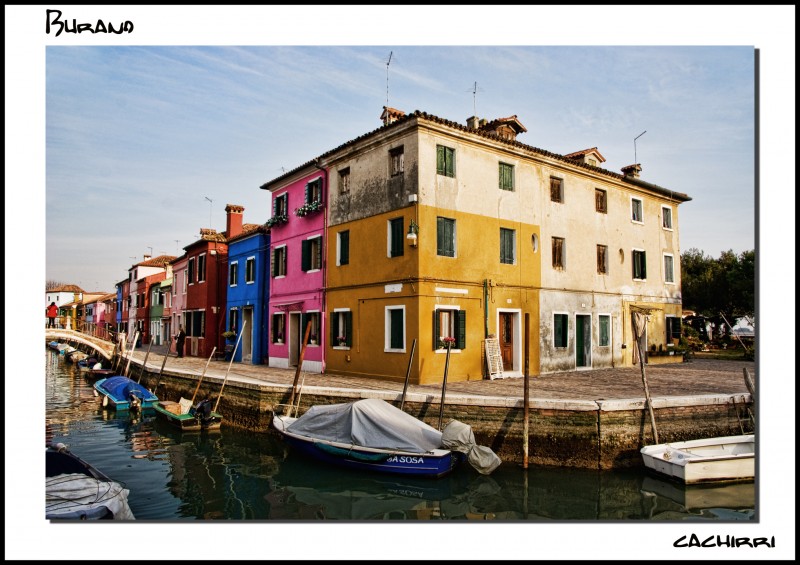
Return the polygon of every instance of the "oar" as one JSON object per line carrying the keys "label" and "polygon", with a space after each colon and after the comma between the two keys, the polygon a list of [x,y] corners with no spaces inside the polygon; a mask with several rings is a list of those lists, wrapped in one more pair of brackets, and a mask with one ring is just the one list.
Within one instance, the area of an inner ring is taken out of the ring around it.
{"label": "oar", "polygon": [[153,392],[155,395],[157,390],[160,383],[161,379],[166,362],[169,356],[169,352],[168,349],[165,353],[163,361],[161,367],[159,371],[158,378],[155,388],[154,387]]}
{"label": "oar", "polygon": [[216,349],[215,345],[211,353],[203,372],[198,382],[195,390],[191,400],[191,404],[194,404],[194,400],[198,392],[207,369],[209,365],[211,360],[214,356]]}
{"label": "oar", "polygon": [[151,335],[150,343],[147,352],[140,370],[140,374],[138,379],[136,384],[140,383],[142,377],[144,372],[146,363],[148,358],[154,341]]}
{"label": "oar", "polygon": [[236,344],[232,353],[228,368],[221,387],[217,400],[213,409],[214,412],[216,412],[221,399],[223,390],[227,380],[234,358],[239,346],[247,322],[244,321],[238,337]]}
{"label": "oar", "polygon": [[442,432],[442,423],[447,381],[449,367],[449,363],[451,347],[451,343],[449,341],[447,344],[447,348],[444,374],[442,386],[440,406],[438,426],[438,430]]}
{"label": "oar", "polygon": [[138,331],[134,333],[134,338],[130,353],[126,367],[123,376],[127,377],[134,350],[135,350],[136,343],[138,340],[139,333]]}

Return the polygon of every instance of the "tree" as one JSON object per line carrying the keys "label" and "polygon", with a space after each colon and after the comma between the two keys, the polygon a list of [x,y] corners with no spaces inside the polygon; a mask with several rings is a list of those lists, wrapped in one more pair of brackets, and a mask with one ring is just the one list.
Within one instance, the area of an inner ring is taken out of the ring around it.
{"label": "tree", "polygon": [[62,286],[65,286],[66,283],[60,281],[54,280],[47,280],[46,283],[46,292]]}

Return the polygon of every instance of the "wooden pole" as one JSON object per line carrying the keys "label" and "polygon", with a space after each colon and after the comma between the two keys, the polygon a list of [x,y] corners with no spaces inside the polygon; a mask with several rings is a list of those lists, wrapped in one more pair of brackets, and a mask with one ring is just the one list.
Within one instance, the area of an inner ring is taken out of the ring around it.
{"label": "wooden pole", "polygon": [[150,343],[145,357],[142,365],[140,369],[140,373],[137,382],[138,383],[140,382],[144,372],[146,363],[148,359],[152,347],[153,341],[152,337],[151,335]]}
{"label": "wooden pole", "polygon": [[194,401],[197,394],[201,385],[203,379],[205,375],[210,362],[214,355],[216,350],[216,346],[214,346],[200,378],[198,382],[193,395],[191,399],[191,403],[194,404]]}
{"label": "wooden pole", "polygon": [[637,348],[639,352],[641,373],[646,396],[646,403],[648,408],[655,441],[655,445],[659,443],[658,433],[654,416],[654,412],[650,395],[644,365],[644,355],[642,351],[640,337],[636,337]]}
{"label": "wooden pole", "polygon": [[123,376],[127,377],[134,350],[135,350],[136,343],[138,339],[139,331],[135,332],[134,337],[133,343],[131,349]]}
{"label": "wooden pole", "polygon": [[409,359],[405,381],[401,401],[400,410],[403,410],[403,408],[409,382],[413,359],[417,340],[415,338],[412,343],[412,346]]}
{"label": "wooden pole", "polygon": [[[524,321],[524,411],[523,434],[523,468],[528,469],[529,445],[529,340],[529,326],[530,314],[525,312]],[[526,475],[526,487],[527,485],[527,473]]]}
{"label": "wooden pole", "polygon": [[309,320],[307,324],[301,348],[291,393],[290,399],[288,405],[287,411],[285,415],[291,415],[292,405],[293,407],[297,387],[302,367],[305,351],[309,337],[311,325],[311,320]]}
{"label": "wooden pole", "polygon": [[246,326],[247,321],[244,321],[235,346],[233,352],[231,353],[231,357],[228,368],[225,375],[217,400],[213,409],[214,412],[216,412],[221,399],[223,390],[227,380],[235,355],[236,351],[237,351]]}
{"label": "wooden pole", "polygon": [[450,342],[448,342],[447,347],[445,367],[442,388],[441,396],[439,417],[438,426],[438,430],[441,431],[442,429],[443,412],[445,400],[446,388],[448,374],[449,368],[449,360],[450,356],[451,346]]}
{"label": "wooden pole", "polygon": [[160,384],[161,379],[166,362],[169,356],[169,353],[168,349],[165,353],[163,361],[161,367],[159,371],[158,378],[155,388],[153,390],[154,394],[157,394],[157,390]]}

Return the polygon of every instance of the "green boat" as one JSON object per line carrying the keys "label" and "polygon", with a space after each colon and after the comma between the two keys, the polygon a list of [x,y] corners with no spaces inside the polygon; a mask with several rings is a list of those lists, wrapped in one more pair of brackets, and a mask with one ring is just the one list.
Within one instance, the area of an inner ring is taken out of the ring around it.
{"label": "green boat", "polygon": [[178,402],[162,400],[157,401],[152,406],[158,416],[183,431],[207,431],[219,429],[223,418],[221,414],[212,410],[211,400],[206,398],[193,407],[190,400],[182,398]]}

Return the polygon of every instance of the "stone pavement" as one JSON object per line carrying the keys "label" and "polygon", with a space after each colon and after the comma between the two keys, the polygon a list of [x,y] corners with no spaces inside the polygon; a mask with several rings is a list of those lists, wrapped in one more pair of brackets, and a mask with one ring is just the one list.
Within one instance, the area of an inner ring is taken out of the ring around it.
{"label": "stone pavement", "polygon": [[[679,397],[715,394],[725,395],[747,393],[743,375],[743,367],[747,369],[757,384],[756,362],[701,359],[695,359],[690,362],[644,366],[651,397]],[[552,373],[529,378],[529,395],[530,399],[591,400],[642,399],[645,397],[640,366]],[[166,362],[165,371],[201,375],[208,362],[207,375],[221,378],[228,374],[227,387],[237,382],[286,385],[290,386],[294,381],[296,370],[229,362],[192,357],[176,358],[173,353]],[[301,371],[298,383],[303,382],[304,386],[393,392],[402,393],[404,385],[402,381],[392,382],[369,378],[327,373],[323,374]],[[506,378],[502,379],[455,382],[448,380],[446,394],[480,397],[522,398],[524,393],[524,378]],[[152,346],[147,359],[148,371],[157,373],[162,366],[164,347]],[[442,385],[419,385],[409,384],[407,392],[440,396]],[[135,350],[129,374],[135,374],[148,352],[144,350]]]}

